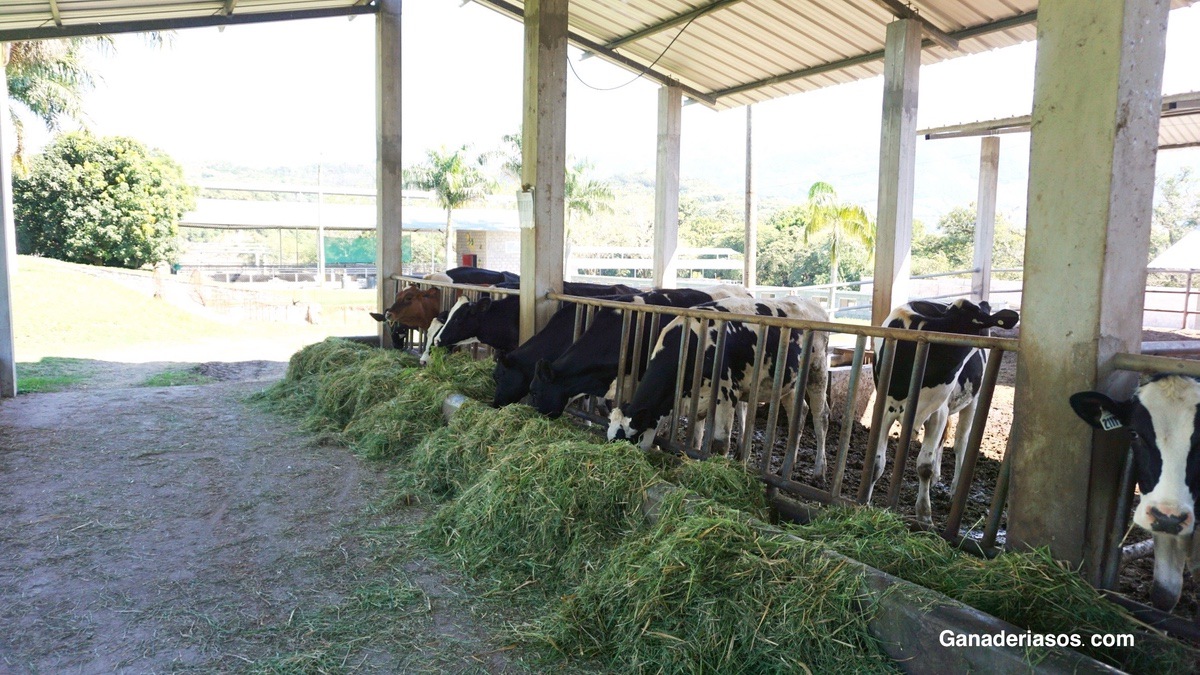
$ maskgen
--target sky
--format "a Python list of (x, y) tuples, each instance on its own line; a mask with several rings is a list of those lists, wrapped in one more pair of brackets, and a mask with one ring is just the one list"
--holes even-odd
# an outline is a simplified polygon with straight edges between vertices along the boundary
[[(115, 49), (89, 58), (100, 79), (85, 101), (89, 127), (98, 133), (131, 136), (168, 152), (190, 170), (206, 162), (227, 162), (254, 166), (315, 165), (318, 161), (375, 165), (374, 16), (364, 16), (176, 31), (165, 47), (154, 47), (137, 35), (117, 36)], [(417, 164), (429, 148), (469, 145), (477, 152), (499, 148), (501, 136), (519, 131), (521, 108), (522, 26), (486, 8), (459, 0), (406, 0), (403, 18), (403, 160)], [(761, 199), (801, 200), (815, 180), (831, 183), (842, 198), (875, 210), (882, 80), (878, 77), (755, 105), (756, 188)], [(568, 154), (592, 161), (599, 176), (654, 172), (658, 86), (596, 58), (584, 59), (572, 47), (568, 91)], [(1036, 45), (1029, 43), (923, 67), (920, 74), (918, 126), (929, 127), (1029, 114)], [(716, 112), (699, 105), (687, 105), (682, 118), (681, 178), (702, 181), (733, 194), (744, 189), (745, 108)], [(977, 189), (979, 138), (918, 142), (914, 216), (930, 225), (952, 208), (974, 202)], [(1164, 93), (1200, 90), (1200, 6), (1171, 12)], [(1029, 134), (1002, 135), (998, 211), (1023, 226)], [(1200, 148), (1160, 152), (1159, 176), (1171, 175), (1187, 165), (1200, 175)], [(34, 131), (29, 140), (34, 150), (47, 141), (48, 134)]]

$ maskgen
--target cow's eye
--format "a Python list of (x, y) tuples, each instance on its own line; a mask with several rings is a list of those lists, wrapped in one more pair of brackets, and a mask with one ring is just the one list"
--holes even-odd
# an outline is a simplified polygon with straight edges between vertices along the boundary
[(1140, 440), (1140, 436), (1136, 430), (1131, 429), (1129, 432), (1130, 438), (1135, 441)]

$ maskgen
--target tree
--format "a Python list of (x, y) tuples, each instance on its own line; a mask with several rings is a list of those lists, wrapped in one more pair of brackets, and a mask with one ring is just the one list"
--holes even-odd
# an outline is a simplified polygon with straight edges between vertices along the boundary
[(1189, 167), (1184, 167), (1175, 175), (1161, 179), (1159, 186), (1159, 196), (1153, 210), (1150, 260), (1176, 243), (1188, 233), (1200, 226), (1200, 188)]
[(120, 137), (96, 137), (83, 131), (61, 135), (31, 162), (28, 176), (14, 178), (13, 190), (18, 252), (87, 264), (134, 268), (161, 260), (174, 261), (178, 222), (184, 212), (195, 207), (194, 190), (187, 185), (181, 167), (161, 151), (149, 150), (135, 139)]
[(8, 46), (6, 76), (10, 100), (18, 105), (9, 111), (16, 133), (17, 146), (14, 155), (17, 167), (24, 169), (24, 126), (18, 111), (21, 107), (42, 121), (50, 131), (60, 129), (65, 122), (82, 120), (82, 94), (94, 85), (94, 79), (84, 63), (83, 53), (89, 43), (95, 42), (98, 38), (72, 38), (59, 40), (17, 41)]
[(439, 204), (446, 212), (445, 245), (445, 263), (447, 269), (456, 266), (455, 245), (452, 216), (453, 211), (486, 196), (492, 188), (492, 183), (483, 172), (482, 168), (486, 160), (486, 155), (471, 157), (465, 145), (451, 152), (444, 148), (427, 151), (426, 162), (406, 172), (404, 183), (406, 187), (430, 191), (434, 193)]
[[(975, 231), (977, 214), (974, 203), (953, 208), (939, 219), (936, 232), (929, 232), (924, 227), (914, 224), (913, 241), (913, 274), (925, 274), (974, 268)], [(1004, 213), (997, 213), (993, 236), (993, 266), (997, 268), (1013, 268), (1022, 266), (1024, 247), (1024, 233), (1012, 226)]]
[(806, 243), (815, 235), (829, 233), (829, 243), (830, 290), (829, 301), (832, 309), (839, 276), (839, 263), (845, 242), (853, 241), (861, 244), (869, 250), (874, 248), (875, 228), (862, 206), (840, 202), (833, 187), (826, 182), (816, 182), (810, 188), (807, 202), (803, 207), (805, 222), (803, 234)]

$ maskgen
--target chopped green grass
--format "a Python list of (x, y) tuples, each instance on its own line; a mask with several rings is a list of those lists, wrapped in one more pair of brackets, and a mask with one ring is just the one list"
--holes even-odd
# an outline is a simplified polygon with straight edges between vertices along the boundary
[(748, 472), (738, 463), (721, 456), (713, 456), (701, 462), (684, 457), (682, 463), (668, 472), (668, 479), (702, 496), (710, 498), (717, 502), (742, 511), (762, 520), (767, 519), (769, 512), (764, 485), (759, 479)]
[[(1040, 633), (1060, 633), (1066, 628), (1079, 633), (1130, 633), (1144, 628), (1116, 605), (1106, 600), (1075, 571), (1054, 560), (1046, 549), (1006, 553), (990, 561), (960, 552), (932, 533), (912, 533), (896, 514), (878, 509), (828, 508), (812, 524), (791, 530), (798, 536), (816, 541), (860, 562), (946, 595), (1013, 624)], [(1081, 653), (1131, 672), (1185, 672), (1194, 662), (1194, 655), (1176, 643), (1163, 650), (1140, 648), (1092, 648), (1086, 638)]]

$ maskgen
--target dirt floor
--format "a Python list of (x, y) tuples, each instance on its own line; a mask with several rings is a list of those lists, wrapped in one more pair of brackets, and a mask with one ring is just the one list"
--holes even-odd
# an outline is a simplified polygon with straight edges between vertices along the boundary
[(505, 671), (504, 650), (474, 616), (456, 575), (412, 552), (393, 554), (383, 575), (363, 553), (381, 526), (400, 529), (426, 515), (416, 507), (385, 514), (370, 510), (386, 480), (380, 466), (362, 463), (343, 448), (329, 446), (248, 403), (245, 398), (281, 377), (286, 367), (282, 359), (190, 363), (216, 382), (200, 386), (138, 387), (149, 375), (189, 365), (184, 362), (89, 361), (93, 376), (77, 391), (24, 395), (0, 405), (0, 673), (238, 671), (275, 667), (285, 670), (314, 670), (312, 652), (322, 647), (299, 624), (336, 611), (368, 579), (397, 579), (412, 613), (377, 644), (345, 650), (354, 661), (337, 663), (342, 654), (324, 654), (325, 662), (344, 669), (390, 672)]

